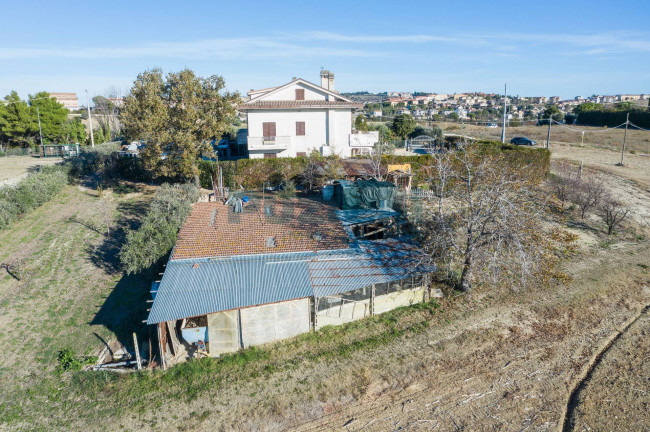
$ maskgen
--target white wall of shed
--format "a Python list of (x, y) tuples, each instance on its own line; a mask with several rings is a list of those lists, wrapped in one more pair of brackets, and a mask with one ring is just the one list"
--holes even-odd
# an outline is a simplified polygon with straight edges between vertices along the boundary
[(245, 348), (291, 337), (310, 331), (310, 310), (309, 299), (305, 298), (242, 309), (240, 310), (243, 348)]

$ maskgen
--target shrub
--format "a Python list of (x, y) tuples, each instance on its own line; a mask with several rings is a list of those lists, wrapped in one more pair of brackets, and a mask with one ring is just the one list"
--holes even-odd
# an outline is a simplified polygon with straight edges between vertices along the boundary
[(120, 259), (125, 270), (129, 273), (135, 273), (149, 268), (167, 255), (174, 245), (176, 241), (178, 230), (184, 222), (191, 209), (191, 205), (197, 201), (199, 196), (199, 190), (192, 184), (163, 184), (155, 193), (148, 212), (144, 218), (140, 227), (136, 230), (129, 231), (126, 236), (126, 241), (120, 252)]
[(52, 197), (59, 193), (68, 182), (68, 176), (65, 168), (59, 165), (44, 168), (40, 171), (29, 176), (21, 181), (14, 187), (8, 187), (0, 188), (0, 229), (4, 228), (12, 222), (19, 216), (38, 207), (52, 199)]
[(97, 361), (97, 357), (91, 356), (78, 356), (70, 349), (65, 349), (60, 351), (57, 358), (59, 362), (57, 369), (59, 371), (76, 371), (81, 370), (84, 365), (95, 364)]

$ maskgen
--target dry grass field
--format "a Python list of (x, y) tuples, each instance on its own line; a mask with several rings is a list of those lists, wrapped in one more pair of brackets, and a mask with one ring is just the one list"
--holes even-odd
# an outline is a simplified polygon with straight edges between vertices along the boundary
[[(603, 127), (581, 126), (577, 125), (568, 127), (553, 124), (551, 131), (551, 146), (558, 143), (581, 145), (603, 149), (621, 151), (625, 129), (610, 129)], [(445, 132), (458, 134), (487, 139), (501, 140), (501, 128), (490, 128), (469, 124), (439, 122), (435, 124)], [(546, 144), (548, 126), (539, 126), (525, 125), (527, 126), (510, 127), (506, 128), (506, 142), (516, 136), (523, 136), (535, 140), (539, 146)], [(636, 130), (630, 128), (627, 133), (626, 146), (626, 152), (650, 154), (650, 131)], [(584, 141), (580, 132), (571, 129), (585, 130)]]
[(149, 278), (126, 276), (115, 270), (117, 249), (126, 227), (135, 226), (151, 195), (151, 187), (135, 184), (119, 184), (108, 190), (115, 230), (111, 239), (104, 235), (104, 220), (96, 191), (79, 185), (66, 187), (62, 193), (0, 233), (0, 262), (21, 264), (20, 280), (0, 269), (0, 388), (0, 430), (71, 430), (256, 431), (515, 430), (542, 431), (571, 430), (643, 430), (650, 422), (648, 411), (650, 332), (646, 306), (650, 303), (650, 227), (643, 224), (650, 212), (650, 158), (631, 154), (628, 166), (615, 167), (614, 151), (558, 144), (552, 148), (554, 159), (582, 160), (604, 176), (615, 194), (633, 199), (635, 218), (614, 236), (605, 235), (603, 222), (592, 216), (584, 224), (572, 217), (548, 220), (578, 234), (577, 250), (565, 259), (564, 270), (571, 278), (569, 283), (509, 292), (478, 287), (471, 297), (452, 296), (436, 302), (419, 305), (229, 356), (184, 364), (167, 371), (148, 371), (127, 376), (88, 372), (55, 372), (58, 351), (68, 347), (78, 354), (97, 354), (109, 340), (127, 341), (135, 329), (144, 341), (148, 335), (141, 321), (146, 315)]
[(61, 161), (61, 158), (43, 158), (27, 156), (13, 156), (11, 157), (0, 157), (0, 187), (4, 184), (13, 184), (25, 176), (30, 172), (40, 165), (51, 165)]

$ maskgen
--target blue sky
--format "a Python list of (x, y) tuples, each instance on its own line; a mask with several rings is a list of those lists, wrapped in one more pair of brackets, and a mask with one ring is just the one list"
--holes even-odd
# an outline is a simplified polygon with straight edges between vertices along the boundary
[(650, 0), (628, 0), (624, 2), (571, 0), (553, 1), (380, 1), (200, 1), (22, 2), (0, 1), (3, 19), (0, 25), (0, 97), (15, 89), (23, 98), (38, 91), (75, 91), (82, 99), (84, 88), (92, 94), (105, 94), (111, 86), (127, 92), (138, 73), (156, 66), (172, 72), (187, 67), (202, 75), (222, 74), (229, 89), (241, 91), (283, 84), (294, 76), (317, 82), (321, 66), (335, 72), (337, 91), (412, 91), (451, 92), (474, 91), (501, 92), (507, 80), (510, 94), (572, 97), (578, 95), (629, 93), (650, 93)]

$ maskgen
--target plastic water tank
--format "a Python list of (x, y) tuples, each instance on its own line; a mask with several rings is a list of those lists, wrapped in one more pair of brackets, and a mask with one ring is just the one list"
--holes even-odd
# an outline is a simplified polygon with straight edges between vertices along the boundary
[(327, 201), (331, 200), (333, 198), (334, 190), (334, 186), (332, 185), (327, 185), (323, 187), (322, 192), (323, 199)]

